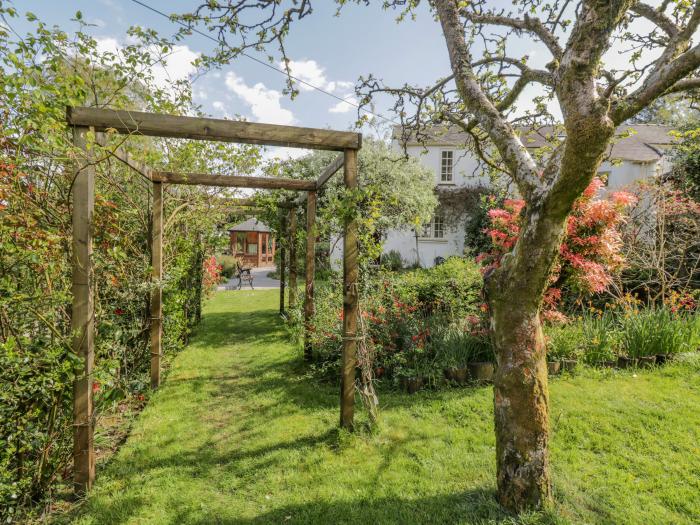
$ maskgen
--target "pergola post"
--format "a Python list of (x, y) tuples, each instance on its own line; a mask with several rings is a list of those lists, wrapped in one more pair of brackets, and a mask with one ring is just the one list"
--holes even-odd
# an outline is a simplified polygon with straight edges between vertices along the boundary
[(288, 306), (291, 311), (295, 308), (297, 300), (297, 257), (296, 248), (297, 218), (296, 207), (291, 207), (289, 214), (289, 283)]
[(73, 198), (72, 223), (72, 303), (71, 326), (73, 352), (82, 360), (82, 368), (77, 374), (73, 387), (73, 415), (74, 437), (73, 455), (74, 463), (74, 487), (76, 492), (84, 493), (91, 489), (95, 476), (93, 401), (94, 331), (94, 297), (92, 269), (92, 226), (94, 203), (95, 168), (90, 151), (87, 146), (88, 127), (73, 127), (73, 144), (83, 150), (84, 157), (79, 164), (72, 188)]
[(285, 238), (287, 227), (287, 218), (284, 213), (281, 216), (279, 237), (280, 241), (279, 243), (280, 249), (280, 266), (279, 270), (280, 276), (280, 297), (279, 312), (283, 317), (285, 314), (285, 292), (286, 270), (286, 257)]
[[(341, 380), (341, 403), (340, 426), (349, 430), (353, 430), (355, 391), (355, 372), (357, 357), (358, 289), (358, 227), (356, 219), (349, 219), (344, 226), (344, 251), (343, 268), (344, 284), (343, 307), (343, 340)], [(358, 188), (357, 158), (357, 150), (351, 149), (346, 149), (344, 155), (344, 183), (347, 190), (351, 192)]]
[(154, 389), (160, 387), (161, 375), (162, 333), (162, 247), (163, 225), (163, 184), (159, 182), (152, 182), (153, 193), (152, 214), (151, 250), (152, 266), (152, 278), (155, 284), (151, 293), (150, 312), (150, 325), (151, 361), (150, 365), (151, 387)]
[(306, 239), (305, 276), (305, 293), (304, 316), (304, 360), (311, 361), (313, 357), (312, 345), (310, 339), (312, 318), (314, 314), (314, 289), (315, 267), (316, 211), (316, 191), (309, 191), (307, 198), (307, 216)]

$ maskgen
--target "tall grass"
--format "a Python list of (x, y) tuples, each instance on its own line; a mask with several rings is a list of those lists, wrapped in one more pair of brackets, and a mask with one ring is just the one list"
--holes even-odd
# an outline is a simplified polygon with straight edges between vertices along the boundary
[(663, 354), (676, 354), (696, 349), (700, 324), (698, 315), (673, 313), (667, 308), (649, 308), (651, 309), (635, 310), (621, 318), (621, 333), (622, 351), (631, 358)]
[(598, 314), (588, 313), (568, 325), (546, 327), (548, 358), (554, 360), (558, 359), (577, 358), (588, 364), (594, 365), (615, 360), (619, 354), (634, 358), (662, 354), (676, 354), (695, 350), (700, 347), (700, 313), (675, 313), (665, 307), (658, 308), (632, 309), (619, 314), (609, 310)]

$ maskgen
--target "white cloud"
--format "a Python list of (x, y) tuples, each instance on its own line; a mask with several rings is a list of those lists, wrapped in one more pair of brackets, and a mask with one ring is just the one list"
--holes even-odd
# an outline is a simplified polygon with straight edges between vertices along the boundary
[[(299, 60), (301, 61), (290, 60), (288, 63), (291, 75), (316, 87), (333, 91), (334, 87), (332, 89), (325, 75), (325, 71), (315, 60)], [(302, 83), (298, 83), (298, 86), (301, 91), (312, 91), (314, 88)], [(280, 63), (280, 67), (284, 68), (284, 63)]]
[(228, 88), (242, 99), (245, 103), (249, 105), (254, 118), (261, 122), (286, 125), (292, 124), (295, 120), (292, 112), (281, 107), (282, 94), (278, 91), (266, 87), (263, 83), (259, 82), (252, 86), (247, 85), (242, 77), (240, 77), (233, 72), (227, 72), (225, 79), (225, 83)]
[(266, 160), (274, 160), (272, 159), (286, 160), (299, 158), (311, 153), (311, 150), (299, 148), (278, 147), (268, 149), (264, 152), (263, 157)]
[(155, 64), (152, 70), (154, 81), (159, 87), (167, 87), (172, 82), (187, 79), (196, 72), (196, 68), (192, 63), (201, 55), (193, 51), (186, 45), (175, 45), (172, 49), (164, 58), (163, 63)]
[(212, 104), (213, 108), (219, 111), (223, 111), (225, 110), (225, 106), (223, 102), (219, 101), (214, 101)]
[(202, 101), (206, 101), (208, 98), (208, 94), (206, 90), (202, 88), (197, 89), (193, 90), (193, 97), (197, 99)]
[(328, 83), (328, 90), (333, 91), (347, 91), (351, 90), (354, 86), (353, 82), (343, 81), (332, 81)]
[(96, 40), (97, 48), (98, 52), (103, 54), (109, 52), (114, 54), (118, 54), (122, 48), (117, 39), (110, 37), (97, 37)]
[[(153, 78), (154, 83), (159, 87), (166, 90), (170, 90), (173, 83), (180, 80), (184, 80), (196, 73), (196, 67), (192, 64), (200, 55), (200, 53), (194, 52), (186, 45), (177, 45), (172, 48), (170, 52), (161, 58), (161, 60), (150, 68), (150, 72)], [(118, 40), (112, 37), (97, 37), (96, 40), (98, 53), (113, 53), (118, 57), (122, 57), (122, 51), (124, 47)], [(153, 48), (153, 54), (154, 60), (159, 56), (157, 50)]]
[[(326, 76), (325, 69), (314, 60), (290, 60), (288, 64), (292, 76), (293, 76), (316, 87), (332, 93), (337, 93), (343, 98), (356, 104), (356, 99), (351, 96), (354, 84), (348, 81), (329, 81)], [(351, 110), (353, 106), (343, 103), (339, 103), (328, 110), (332, 113), (344, 113)], [(297, 82), (300, 91), (313, 91), (313, 88), (306, 84)], [(280, 63), (280, 67), (284, 68), (284, 63)]]
[(344, 99), (348, 102), (339, 102), (330, 108), (329, 111), (331, 113), (346, 113), (351, 111), (355, 109), (359, 102), (354, 96), (349, 96)]

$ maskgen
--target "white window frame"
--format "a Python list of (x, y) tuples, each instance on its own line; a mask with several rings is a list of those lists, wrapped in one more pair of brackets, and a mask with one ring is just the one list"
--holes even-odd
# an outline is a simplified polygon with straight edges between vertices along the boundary
[(437, 212), (431, 221), (424, 226), (420, 238), (434, 240), (444, 240), (446, 231), (444, 214)]
[(440, 184), (450, 184), (454, 182), (454, 150), (441, 150), (440, 165)]

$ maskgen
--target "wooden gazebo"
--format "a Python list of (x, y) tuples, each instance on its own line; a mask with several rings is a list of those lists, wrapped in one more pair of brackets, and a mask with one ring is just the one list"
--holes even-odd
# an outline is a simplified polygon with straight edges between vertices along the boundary
[(247, 267), (264, 267), (273, 264), (276, 246), (274, 236), (271, 235), (271, 230), (267, 225), (255, 218), (250, 218), (245, 221), (240, 223), (229, 229), (231, 254), (243, 262), (243, 265)]

